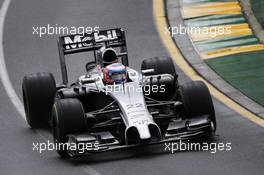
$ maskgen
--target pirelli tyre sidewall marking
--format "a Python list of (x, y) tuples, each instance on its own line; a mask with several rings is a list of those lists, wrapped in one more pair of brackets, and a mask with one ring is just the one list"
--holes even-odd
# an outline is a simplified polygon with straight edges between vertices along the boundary
[(53, 106), (52, 115), (54, 118), (53, 120), (52, 118), (53, 122), (53, 127), (54, 129), (59, 126), (58, 111), (56, 102)]

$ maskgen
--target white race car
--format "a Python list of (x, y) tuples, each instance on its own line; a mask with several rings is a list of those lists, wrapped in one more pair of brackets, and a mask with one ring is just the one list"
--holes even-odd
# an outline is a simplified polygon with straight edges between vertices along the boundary
[[(216, 122), (214, 108), (209, 90), (203, 82), (197, 81), (179, 85), (177, 80), (178, 76), (173, 63), (170, 57), (158, 57), (145, 59), (142, 63), (140, 72), (128, 67), (128, 59), (125, 36), (125, 32), (121, 29), (109, 29), (90, 34), (62, 36), (58, 40), (62, 77), (63, 81), (61, 85), (56, 85), (53, 75), (49, 73), (38, 73), (25, 76), (23, 82), (23, 97), (27, 120), (32, 128), (46, 127), (51, 124), (54, 140), (58, 147), (58, 153), (62, 156), (75, 156), (151, 144), (155, 144), (204, 137), (213, 136), (216, 129)], [(65, 55), (81, 52), (89, 52), (94, 51), (94, 61), (86, 64), (87, 73), (79, 77), (75, 83), (69, 85), (65, 60)]]

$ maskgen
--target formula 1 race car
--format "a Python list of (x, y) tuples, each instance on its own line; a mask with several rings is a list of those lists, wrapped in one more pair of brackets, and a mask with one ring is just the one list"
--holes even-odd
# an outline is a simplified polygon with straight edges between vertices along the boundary
[[(58, 43), (63, 84), (56, 85), (53, 75), (49, 73), (42, 73), (32, 74), (24, 77), (22, 86), (24, 105), (27, 121), (31, 128), (38, 128), (51, 126), (55, 144), (59, 145), (57, 151), (62, 156), (76, 156), (146, 145), (177, 141), (212, 136), (216, 129), (216, 122), (214, 108), (211, 96), (208, 89), (202, 81), (196, 81), (180, 85), (177, 80), (178, 76), (175, 69), (173, 61), (170, 57), (156, 57), (143, 60), (140, 72), (128, 67), (128, 57), (124, 30), (118, 29), (101, 30), (101, 31), (83, 35), (71, 35), (59, 37)], [(86, 63), (86, 74), (79, 77), (73, 84), (69, 85), (68, 80), (65, 56), (70, 54), (90, 51), (94, 52), (94, 61)]]

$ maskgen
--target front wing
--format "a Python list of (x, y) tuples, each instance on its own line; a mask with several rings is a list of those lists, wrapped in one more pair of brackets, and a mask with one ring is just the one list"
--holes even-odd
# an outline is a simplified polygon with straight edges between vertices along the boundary
[(118, 141), (111, 133), (107, 131), (103, 132), (91, 133), (87, 133), (72, 135), (68, 135), (68, 145), (76, 145), (68, 147), (68, 154), (72, 157), (77, 156), (88, 155), (86, 154), (105, 152), (111, 151), (131, 148), (136, 147), (159, 144), (172, 142), (185, 141), (195, 139), (202, 137), (212, 135), (212, 121), (210, 121), (210, 117), (207, 115), (204, 116), (198, 117), (194, 119), (183, 120), (179, 121), (174, 121), (170, 122), (168, 127), (166, 131), (161, 138), (157, 140), (153, 139), (148, 142), (142, 142), (134, 144), (123, 144)]

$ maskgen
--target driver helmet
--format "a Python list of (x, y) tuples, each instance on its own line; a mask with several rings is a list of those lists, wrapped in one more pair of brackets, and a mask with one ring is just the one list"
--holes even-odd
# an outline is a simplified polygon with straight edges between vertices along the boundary
[(120, 63), (114, 63), (107, 66), (103, 69), (104, 78), (103, 79), (106, 84), (119, 84), (127, 81), (127, 71), (126, 66)]
[(102, 56), (104, 67), (106, 67), (106, 66), (116, 62), (118, 61), (118, 57), (116, 51), (112, 48), (106, 48), (106, 49), (104, 48), (102, 52)]

